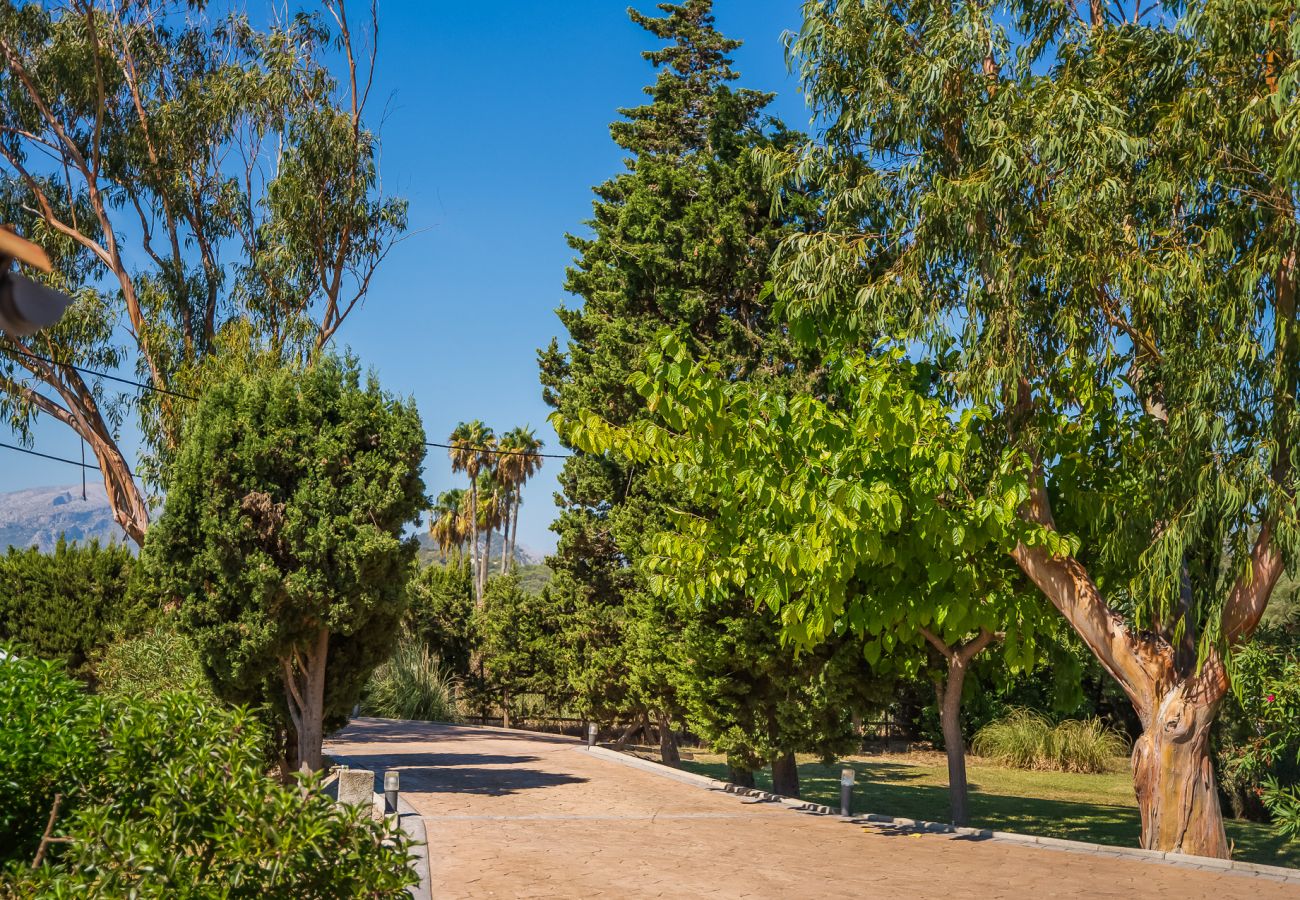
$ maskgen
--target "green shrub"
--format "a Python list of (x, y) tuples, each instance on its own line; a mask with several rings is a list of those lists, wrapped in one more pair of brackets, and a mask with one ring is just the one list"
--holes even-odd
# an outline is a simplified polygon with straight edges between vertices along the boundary
[(17, 645), (20, 653), (65, 661), (69, 674), (93, 680), (91, 661), (96, 652), (123, 635), (136, 631), (148, 616), (148, 611), (127, 591), (135, 560), (123, 545), (100, 546), (96, 540), (86, 545), (66, 542), (61, 538), (52, 554), (33, 549), (18, 550), (11, 547), (0, 559), (0, 640)]
[[(12, 860), (30, 860), (36, 849), (56, 792), (65, 791), (84, 780), (91, 769), (97, 745), (92, 701), (80, 684), (67, 676), (61, 662), (9, 656), (0, 662), (0, 864)], [(12, 655), (12, 648), (0, 647), (0, 651)]]
[(98, 693), (107, 697), (156, 696), (164, 692), (182, 690), (192, 691), (206, 697), (212, 697), (212, 692), (204, 675), (197, 651), (190, 639), (176, 630), (174, 621), (166, 617), (141, 634), (120, 641), (101, 651), (95, 663), (95, 670), (98, 681)]
[(1128, 752), (1127, 743), (1121, 735), (1107, 728), (1097, 719), (1067, 720), (1055, 725), (1039, 713), (1026, 709), (1015, 709), (1002, 718), (982, 728), (971, 743), (974, 754), (1017, 768), (1054, 770), (1070, 772), (1097, 773), (1115, 769), (1117, 759)]
[(390, 658), (373, 673), (363, 703), (363, 708), (368, 714), (388, 718), (428, 721), (453, 722), (460, 718), (458, 680), (442, 668), (440, 661), (421, 641), (403, 637), (397, 644)]
[[(0, 789), (13, 793), (27, 786), (40, 809), (5, 828), (5, 835), (16, 834), (24, 852), (12, 858), (0, 893), (14, 896), (171, 897), (401, 897), (413, 879), (407, 863), (408, 842), (386, 824), (371, 822), (362, 812), (335, 804), (310, 781), (289, 788), (265, 776), (266, 731), (247, 710), (226, 708), (187, 692), (109, 703), (95, 697), (76, 703), (80, 687), (45, 662), (14, 660), (0, 663), (0, 719), (6, 747), (40, 746), (49, 736), (40, 729), (56, 718), (77, 736), (78, 765), (52, 765), (48, 753), (21, 753), (22, 765), (10, 764), (11, 753), (0, 753), (0, 759), (20, 777), (0, 779)], [(66, 841), (52, 845), (40, 869), (31, 871), (28, 852), (39, 840), (54, 791), (67, 796), (53, 833)], [(51, 693), (61, 699), (61, 712), (44, 716), (31, 710), (33, 699)]]

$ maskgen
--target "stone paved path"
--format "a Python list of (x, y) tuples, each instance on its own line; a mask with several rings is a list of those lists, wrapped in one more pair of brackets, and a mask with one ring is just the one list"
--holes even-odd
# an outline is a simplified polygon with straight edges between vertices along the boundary
[(400, 768), (403, 793), (427, 823), (434, 898), (664, 897), (683, 898), (1054, 898), (1251, 898), (1300, 898), (1299, 888), (1262, 878), (1185, 869), (1152, 862), (1047, 850), (943, 835), (889, 835), (827, 817), (807, 816), (773, 803), (758, 803), (681, 783), (588, 754), (573, 740), (498, 730), (359, 719), (328, 743), (325, 752), (360, 768)]

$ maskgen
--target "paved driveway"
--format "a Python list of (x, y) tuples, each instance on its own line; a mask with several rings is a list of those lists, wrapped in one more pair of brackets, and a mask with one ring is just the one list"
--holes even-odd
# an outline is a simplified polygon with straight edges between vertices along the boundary
[(594, 756), (569, 739), (490, 729), (359, 719), (327, 744), (326, 752), (361, 768), (400, 768), (403, 793), (427, 823), (434, 898), (636, 897), (891, 898), (1030, 898), (1066, 897), (1131, 898), (1300, 898), (1300, 888), (1261, 878), (1193, 870), (1137, 860), (1057, 851), (952, 836), (889, 834), (689, 785)]

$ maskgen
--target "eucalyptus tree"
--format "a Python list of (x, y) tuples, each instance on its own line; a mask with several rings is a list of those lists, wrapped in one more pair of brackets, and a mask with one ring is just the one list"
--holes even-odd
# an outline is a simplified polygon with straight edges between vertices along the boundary
[(809, 0), (794, 48), (808, 96), (826, 125), (823, 145), (771, 164), (824, 197), (825, 227), (789, 240), (779, 256), (777, 291), (788, 299), (792, 328), (849, 344), (898, 336), (916, 353), (954, 347), (958, 360), (947, 381), (954, 402), (989, 409), (985, 440), (1024, 465), (1018, 539), (1009, 554), (1125, 690), (1143, 726), (1132, 760), (1144, 848), (1228, 856), (1209, 748), (1210, 730), (1229, 685), (1230, 655), (1251, 639), (1279, 576), (1300, 549), (1295, 500), (1300, 342), (1295, 299), (1297, 249), (1296, 22), (1293, 2), (1206, 0), (1194, 3), (1028, 0), (977, 2)]
[[(23, 437), (38, 414), (63, 422), (86, 441), (99, 464), (116, 521), (139, 544), (149, 524), (148, 484), (157, 487), (190, 406), (176, 395), (201, 393), (202, 385), (259, 358), (273, 365), (301, 362), (319, 354), (366, 295), (372, 276), (406, 222), (406, 203), (382, 196), (376, 166), (376, 138), (366, 125), (374, 63), (375, 20), (367, 37), (355, 30), (343, 0), (327, 0), (320, 12), (301, 13), (265, 27), (255, 26), (236, 4), (167, 0), (0, 4), (0, 221), (15, 224), (48, 249), (56, 270), (48, 281), (77, 299), (62, 322), (36, 339), (0, 341), (0, 410)], [(154, 389), (138, 397), (108, 394), (102, 382), (69, 366), (133, 370)], [(118, 430), (134, 414), (145, 439), (144, 484), (135, 481)]]
[(459, 423), (449, 436), (449, 455), (453, 472), (464, 472), (469, 479), (468, 500), (471, 554), (475, 573), (475, 592), (476, 604), (482, 604), (483, 586), (479, 573), (486, 568), (486, 562), (480, 562), (479, 536), (480, 518), (480, 474), (488, 472), (493, 464), (496, 439), (494, 432), (480, 420)]

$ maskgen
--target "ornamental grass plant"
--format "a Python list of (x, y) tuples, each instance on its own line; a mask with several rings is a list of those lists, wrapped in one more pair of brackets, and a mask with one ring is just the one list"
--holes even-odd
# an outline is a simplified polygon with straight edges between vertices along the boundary
[(1027, 709), (1013, 709), (1006, 715), (981, 729), (971, 743), (974, 754), (1017, 768), (1086, 773), (1100, 773), (1117, 769), (1120, 761), (1128, 752), (1128, 743), (1122, 735), (1106, 727), (1099, 719), (1067, 720), (1055, 724), (1040, 713)]

